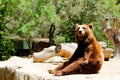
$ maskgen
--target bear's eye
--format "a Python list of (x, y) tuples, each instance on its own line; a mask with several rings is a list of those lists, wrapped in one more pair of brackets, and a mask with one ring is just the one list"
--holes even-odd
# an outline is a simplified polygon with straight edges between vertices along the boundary
[(78, 31), (80, 28), (81, 27), (78, 27)]
[(86, 29), (84, 26), (83, 29)]

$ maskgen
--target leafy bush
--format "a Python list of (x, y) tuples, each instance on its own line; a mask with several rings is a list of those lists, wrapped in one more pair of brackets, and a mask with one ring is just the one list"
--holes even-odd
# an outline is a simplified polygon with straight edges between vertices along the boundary
[(9, 58), (10, 58), (11, 55), (14, 55), (15, 52), (14, 45), (11, 41), (5, 38), (1, 38), (0, 41), (0, 60), (5, 60)]
[(66, 42), (65, 41), (65, 37), (61, 36), (55, 36), (54, 39), (55, 44), (62, 43)]

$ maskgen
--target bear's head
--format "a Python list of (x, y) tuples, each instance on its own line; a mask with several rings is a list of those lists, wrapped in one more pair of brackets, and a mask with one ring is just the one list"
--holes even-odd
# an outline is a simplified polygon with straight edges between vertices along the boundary
[(75, 36), (77, 40), (77, 42), (80, 42), (78, 41), (83, 40), (91, 38), (93, 36), (92, 27), (93, 29), (93, 24), (91, 23), (87, 25), (83, 24), (85, 25), (82, 25), (76, 24), (75, 32)]

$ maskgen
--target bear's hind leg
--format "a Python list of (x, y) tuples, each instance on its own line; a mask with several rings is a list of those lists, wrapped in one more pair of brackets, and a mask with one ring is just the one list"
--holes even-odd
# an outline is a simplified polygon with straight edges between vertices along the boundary
[(81, 69), (80, 62), (76, 61), (72, 63), (67, 66), (61, 70), (57, 70), (53, 73), (57, 76), (59, 76), (73, 74), (77, 74), (81, 72)]
[(55, 70), (58, 71), (56, 70), (60, 70), (67, 66), (68, 62), (67, 60), (66, 62), (62, 63), (57, 67), (56, 68)]
[(55, 70), (49, 70), (47, 71), (51, 74), (54, 74), (56, 71), (61, 70), (65, 67), (67, 66), (68, 62), (67, 60), (66, 62), (62, 63), (57, 67), (56, 68)]

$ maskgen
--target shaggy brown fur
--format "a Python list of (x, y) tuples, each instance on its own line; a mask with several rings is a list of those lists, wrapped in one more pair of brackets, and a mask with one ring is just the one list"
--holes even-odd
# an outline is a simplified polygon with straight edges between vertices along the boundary
[(57, 76), (67, 75), (72, 74), (93, 74), (98, 73), (101, 68), (102, 65), (104, 60), (102, 48), (101, 47), (95, 38), (93, 33), (92, 30), (93, 24), (85, 25), (80, 25), (76, 24), (75, 32), (75, 36), (77, 41), (78, 46), (72, 57), (71, 56), (70, 60), (61, 64), (54, 70), (49, 70), (49, 73), (52, 73), (56, 75)]

